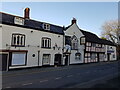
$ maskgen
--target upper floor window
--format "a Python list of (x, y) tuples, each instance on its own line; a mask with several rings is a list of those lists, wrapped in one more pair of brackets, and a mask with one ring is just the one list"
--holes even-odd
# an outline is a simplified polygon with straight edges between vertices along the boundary
[(81, 37), (80, 40), (80, 44), (85, 44), (85, 37)]
[(50, 30), (50, 24), (48, 24), (44, 23), (43, 25), (43, 29), (48, 30)]
[(71, 45), (71, 37), (69, 36), (65, 36), (65, 45)]
[(78, 48), (78, 40), (76, 36), (73, 36), (71, 42), (71, 47), (73, 50), (77, 50)]
[(94, 43), (91, 44), (93, 45), (91, 46), (96, 47), (96, 44)]
[(42, 48), (51, 48), (51, 39), (49, 38), (44, 37), (43, 39), (42, 37)]
[(15, 33), (13, 34), (12, 35), (12, 41), (11, 45), (14, 46), (25, 46), (25, 35), (23, 34), (19, 34)]
[(87, 46), (91, 46), (91, 42), (87, 42), (86, 45)]

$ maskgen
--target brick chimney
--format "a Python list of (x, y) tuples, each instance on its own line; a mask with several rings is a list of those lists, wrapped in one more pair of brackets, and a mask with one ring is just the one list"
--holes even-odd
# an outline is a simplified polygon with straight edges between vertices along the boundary
[(29, 19), (30, 17), (30, 9), (29, 8), (25, 8), (24, 13), (24, 17), (25, 19)]
[(76, 20), (77, 21), (74, 17), (71, 22), (72, 26), (75, 22), (76, 24)]

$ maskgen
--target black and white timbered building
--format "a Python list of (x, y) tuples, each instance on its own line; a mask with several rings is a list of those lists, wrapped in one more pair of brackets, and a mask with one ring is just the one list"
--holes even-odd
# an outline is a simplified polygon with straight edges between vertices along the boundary
[[(81, 30), (78, 26), (76, 21), (77, 21), (74, 17), (72, 21), (71, 20), (71, 25), (67, 26), (64, 31), (65, 35), (65, 46), (68, 46), (69, 44), (70, 49), (69, 53), (69, 57), (71, 57), (69, 61), (70, 61), (69, 64), (75, 64), (84, 63), (88, 63), (104, 61), (108, 61), (117, 60), (116, 55), (116, 46), (110, 41), (101, 39), (96, 35), (90, 32), (83, 30)], [(64, 51), (64, 54), (68, 54), (68, 52)]]

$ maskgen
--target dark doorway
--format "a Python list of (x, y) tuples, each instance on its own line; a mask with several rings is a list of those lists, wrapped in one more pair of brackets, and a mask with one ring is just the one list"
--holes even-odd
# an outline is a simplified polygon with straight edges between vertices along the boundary
[(110, 61), (110, 54), (108, 52), (107, 57), (107, 61)]
[(100, 62), (99, 52), (98, 54), (97, 52), (97, 62)]
[(8, 54), (0, 54), (0, 71), (6, 71), (7, 69), (7, 58)]
[(65, 65), (69, 65), (69, 55), (65, 55), (66, 59), (65, 57)]
[(55, 54), (54, 65), (61, 65), (61, 56), (63, 55), (59, 54)]

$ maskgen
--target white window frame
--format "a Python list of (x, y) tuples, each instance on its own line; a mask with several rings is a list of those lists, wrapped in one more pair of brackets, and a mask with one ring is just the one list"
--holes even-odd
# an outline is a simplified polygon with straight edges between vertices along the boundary
[[(51, 55), (50, 54), (43, 54), (42, 60), (43, 62), (42, 61), (43, 65), (50, 65)], [(47, 56), (48, 55), (48, 58), (44, 56)], [(48, 62), (45, 62), (46, 61)]]
[[(26, 65), (26, 52), (13, 52), (12, 55), (12, 59), (11, 66), (17, 66)], [(24, 55), (23, 57), (18, 57), (21, 56)], [(24, 60), (23, 61), (23, 59), (24, 59)]]
[[(25, 46), (25, 35), (24, 34), (14, 33), (12, 34), (12, 38), (11, 42), (12, 40), (11, 45), (14, 46)], [(19, 35), (19, 39), (18, 41), (18, 37)], [(22, 43), (21, 44), (21, 42), (22, 42)]]
[(44, 23), (43, 24), (43, 29), (48, 30), (50, 30), (50, 24)]
[[(51, 48), (51, 39), (46, 37), (43, 37), (42, 40), (41, 45), (42, 43), (41, 47), (44, 48)], [(46, 42), (45, 43), (45, 41), (46, 41)]]
[(75, 54), (75, 60), (81, 60), (81, 53), (79, 54)]
[(14, 23), (20, 25), (24, 25), (24, 19), (19, 17), (15, 17), (14, 19)]
[(84, 36), (80, 38), (80, 43), (81, 45), (85, 44), (85, 37)]
[(77, 50), (78, 48), (78, 40), (76, 36), (73, 36), (73, 39), (71, 41), (71, 49), (73, 50)]

